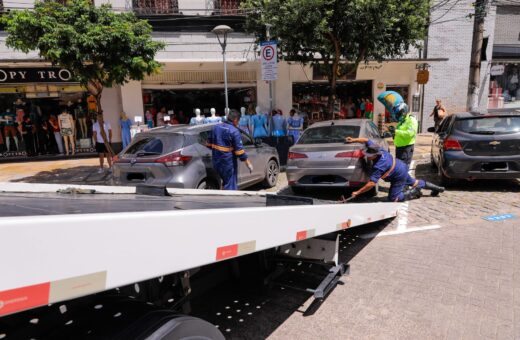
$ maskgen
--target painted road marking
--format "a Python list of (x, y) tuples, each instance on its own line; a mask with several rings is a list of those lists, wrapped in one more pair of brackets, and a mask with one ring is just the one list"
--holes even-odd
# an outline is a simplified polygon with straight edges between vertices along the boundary
[(391, 236), (414, 232), (425, 231), (439, 229), (442, 227), (439, 225), (426, 225), (428, 226), (404, 228), (406, 229), (403, 230), (399, 230), (378, 232), (360, 235), (360, 238), (367, 239), (368, 239), (385, 236)]
[(496, 222), (497, 221), (501, 221), (509, 219), (514, 219), (517, 217), (513, 214), (501, 214), (497, 215), (493, 215), (484, 217), (482, 217), (484, 220)]

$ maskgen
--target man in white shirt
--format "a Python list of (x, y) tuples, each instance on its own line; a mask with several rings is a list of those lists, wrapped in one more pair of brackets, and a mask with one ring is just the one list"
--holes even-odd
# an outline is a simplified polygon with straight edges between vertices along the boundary
[(112, 131), (110, 123), (104, 122), (102, 114), (97, 114), (97, 122), (93, 124), (93, 138), (95, 143), (96, 151), (99, 155), (100, 166), (99, 173), (104, 173), (104, 158), (106, 154), (109, 167), (108, 171), (111, 172), (112, 164), (111, 157), (101, 133), (101, 127), (103, 127), (107, 140), (111, 145), (112, 138)]

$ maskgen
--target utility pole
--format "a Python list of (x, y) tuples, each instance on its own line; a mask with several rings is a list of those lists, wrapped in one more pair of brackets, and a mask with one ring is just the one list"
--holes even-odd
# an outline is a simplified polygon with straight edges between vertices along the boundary
[(467, 106), (469, 111), (473, 111), (478, 109), (479, 105), (480, 79), (482, 49), (485, 17), (487, 13), (488, 0), (476, 0), (475, 7), (474, 26), (473, 33), (469, 81)]

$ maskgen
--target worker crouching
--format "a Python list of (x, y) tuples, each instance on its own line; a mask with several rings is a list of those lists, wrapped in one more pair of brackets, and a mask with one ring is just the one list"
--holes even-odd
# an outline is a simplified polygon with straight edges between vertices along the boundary
[[(388, 200), (394, 202), (400, 202), (422, 197), (421, 189), (426, 189), (431, 190), (431, 195), (436, 196), (445, 190), (444, 188), (423, 180), (419, 180), (414, 178), (409, 175), (407, 165), (399, 159), (394, 159), (391, 154), (370, 140), (363, 138), (353, 138), (349, 137), (345, 139), (347, 143), (364, 143), (366, 147), (364, 154), (367, 159), (372, 161), (373, 165), (371, 171), (369, 182), (351, 195), (355, 197), (374, 188), (379, 180), (382, 179), (391, 183)], [(411, 188), (405, 191), (405, 187)]]
[(238, 112), (232, 111), (228, 113), (226, 122), (215, 125), (209, 137), (207, 146), (212, 149), (212, 155), (213, 167), (222, 179), (224, 190), (238, 190), (237, 177), (238, 179), (238, 163), (237, 159), (246, 163), (247, 166), (252, 173), (253, 167), (243, 147), (240, 130), (237, 128), (240, 117)]

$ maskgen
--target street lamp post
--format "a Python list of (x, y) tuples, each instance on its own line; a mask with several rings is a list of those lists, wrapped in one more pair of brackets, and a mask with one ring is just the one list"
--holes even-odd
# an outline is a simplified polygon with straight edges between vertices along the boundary
[(228, 101), (227, 75), (226, 55), (227, 35), (232, 32), (234, 32), (232, 28), (226, 25), (217, 25), (212, 31), (217, 37), (218, 41), (222, 48), (223, 61), (224, 69), (224, 74), (225, 96), (225, 115), (227, 115), (229, 110)]

